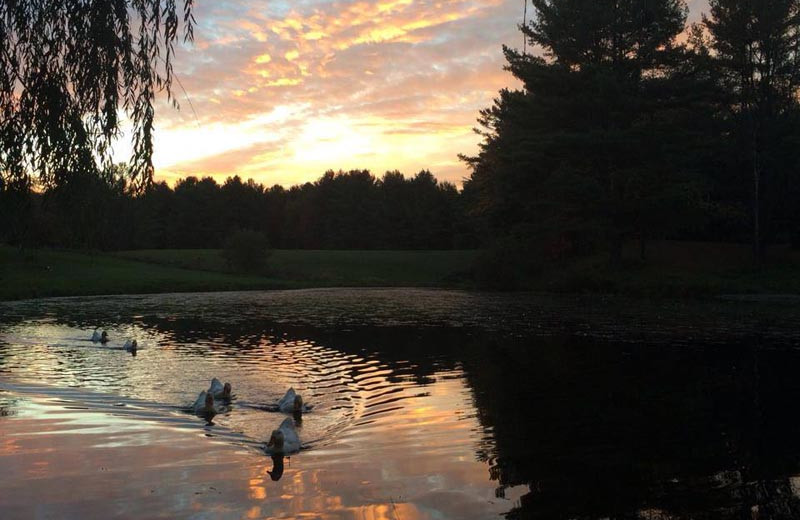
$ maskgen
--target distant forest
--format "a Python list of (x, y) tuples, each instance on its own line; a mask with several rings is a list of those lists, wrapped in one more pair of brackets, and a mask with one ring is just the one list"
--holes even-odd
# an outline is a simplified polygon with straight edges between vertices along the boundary
[(480, 148), (474, 156), (461, 156), (472, 171), (461, 191), (424, 170), (409, 179), (394, 171), (377, 178), (367, 171), (328, 172), (317, 181), (289, 188), (264, 186), (234, 177), (220, 186), (212, 179), (185, 178), (172, 188), (126, 167), (65, 169), (60, 163), (34, 162), (41, 172), (23, 168), (26, 147), (16, 155), (0, 153), (5, 173), (0, 184), (1, 240), (8, 243), (101, 249), (220, 247), (227, 236), (239, 229), (261, 232), (275, 248), (486, 248), (500, 267), (512, 264), (529, 271), (542, 262), (604, 253), (613, 265), (620, 260), (624, 242), (638, 241), (644, 259), (650, 239), (679, 239), (751, 243), (756, 263), (770, 244), (800, 244), (800, 0), (743, 1), (711, 0), (709, 13), (697, 25), (687, 25), (688, 8), (683, 0), (612, 1), (598, 0), (533, 0), (533, 18), (522, 30), (530, 45), (527, 52), (504, 47), (508, 70), (523, 86), (501, 91), (492, 106), (479, 113)]
[(21, 194), (5, 189), (0, 196), (0, 207), (14, 210), (5, 216), (1, 239), (11, 243), (47, 246), (101, 249), (220, 248), (231, 234), (239, 229), (263, 233), (272, 248), (333, 249), (444, 249), (477, 247), (476, 225), (469, 216), (464, 198), (453, 184), (437, 181), (429, 171), (422, 171), (409, 179), (399, 172), (387, 172), (380, 180), (365, 170), (325, 173), (319, 180), (285, 189), (278, 185), (267, 188), (251, 180), (244, 182), (238, 177), (230, 177), (221, 185), (211, 178), (188, 177), (178, 181), (173, 190), (164, 182), (153, 183), (142, 195), (133, 196), (127, 188), (125, 168), (116, 168), (101, 177), (90, 175), (72, 178), (70, 182), (46, 191)]

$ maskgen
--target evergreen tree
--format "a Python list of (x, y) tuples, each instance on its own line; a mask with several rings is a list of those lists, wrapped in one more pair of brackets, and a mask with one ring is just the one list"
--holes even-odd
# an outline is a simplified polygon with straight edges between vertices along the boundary
[(523, 90), (503, 90), (493, 106), (481, 112), (483, 142), (477, 157), (465, 158), (472, 167), (471, 188), (479, 191), (479, 210), (486, 214), (497, 235), (510, 237), (512, 243), (535, 245), (538, 252), (554, 256), (587, 250), (604, 243), (613, 261), (619, 261), (624, 238), (653, 234), (664, 212), (686, 197), (683, 166), (671, 160), (685, 137), (671, 130), (685, 115), (676, 110), (679, 91), (671, 80), (686, 54), (674, 41), (685, 27), (686, 5), (678, 0), (534, 0), (535, 20), (522, 29), (532, 44), (544, 51), (541, 57), (504, 49), (511, 73), (523, 82)]

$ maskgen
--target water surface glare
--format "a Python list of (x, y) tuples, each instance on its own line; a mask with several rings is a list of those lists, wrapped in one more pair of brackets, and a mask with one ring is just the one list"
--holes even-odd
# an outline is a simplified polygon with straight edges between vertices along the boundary
[[(512, 518), (750, 518), (755, 510), (764, 518), (800, 518), (800, 421), (792, 411), (800, 397), (797, 309), (738, 303), (630, 305), (624, 301), (413, 290), (333, 290), (58, 299), (0, 304), (0, 514), (3, 518), (58, 517), (269, 518), (290, 517), (371, 519)], [(291, 385), (314, 407), (296, 425), (305, 449), (285, 459), (270, 458), (262, 445), (286, 415), (268, 410)], [(210, 424), (185, 410), (214, 377), (233, 383), (234, 402)], [(105, 347), (87, 340), (96, 326), (107, 330), (112, 340)], [(139, 340), (135, 357), (119, 348), (127, 338)]]

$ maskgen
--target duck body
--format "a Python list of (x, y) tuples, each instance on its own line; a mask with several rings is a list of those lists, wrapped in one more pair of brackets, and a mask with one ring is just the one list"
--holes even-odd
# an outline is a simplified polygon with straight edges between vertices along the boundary
[(208, 392), (211, 393), (216, 396), (216, 394), (221, 393), (223, 390), (223, 385), (221, 381), (215, 377), (213, 378), (212, 378), (210, 386)]
[(297, 393), (292, 386), (279, 401), (278, 406), (279, 411), (285, 413), (302, 413), (310, 410), (312, 407), (304, 403), (301, 396)]
[(104, 344), (108, 341), (108, 337), (107, 333), (104, 329), (101, 334), (96, 328), (92, 334), (91, 341), (96, 343), (99, 342)]
[(222, 400), (231, 400), (231, 387), (230, 383), (223, 384), (219, 379), (213, 378), (209, 387), (208, 392), (213, 395), (215, 399)]
[(301, 447), (300, 439), (295, 428), (293, 419), (287, 417), (280, 425), (277, 430), (273, 431), (267, 445), (267, 451), (272, 454), (279, 455), (285, 455), (298, 452)]
[(215, 405), (213, 397), (214, 396), (205, 391), (201, 391), (192, 407), (195, 414), (205, 416), (212, 416), (217, 414), (218, 410)]

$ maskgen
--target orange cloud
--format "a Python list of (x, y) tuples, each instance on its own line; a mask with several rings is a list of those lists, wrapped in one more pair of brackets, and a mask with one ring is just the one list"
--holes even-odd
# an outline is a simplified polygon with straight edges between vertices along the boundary
[[(199, 3), (195, 14), (199, 22), (194, 47), (177, 49), (176, 73), (187, 94), (177, 93), (184, 110), (177, 112), (162, 106), (157, 112), (156, 171), (161, 176), (207, 173), (220, 177), (236, 174), (263, 182), (289, 184), (315, 179), (328, 168), (402, 169), (409, 173), (428, 167), (441, 179), (459, 182), (468, 171), (457, 159), (457, 153), (473, 154), (479, 139), (471, 132), (480, 109), (489, 106), (500, 88), (518, 86), (504, 67), (501, 45), (521, 47), (522, 39), (516, 25), (522, 22), (522, 9), (517, 0), (309, 0), (298, 4), (282, 0), (262, 4), (236, 0)], [(334, 128), (335, 137), (318, 130), (322, 128)], [(692, 0), (693, 15), (701, 7)]]

